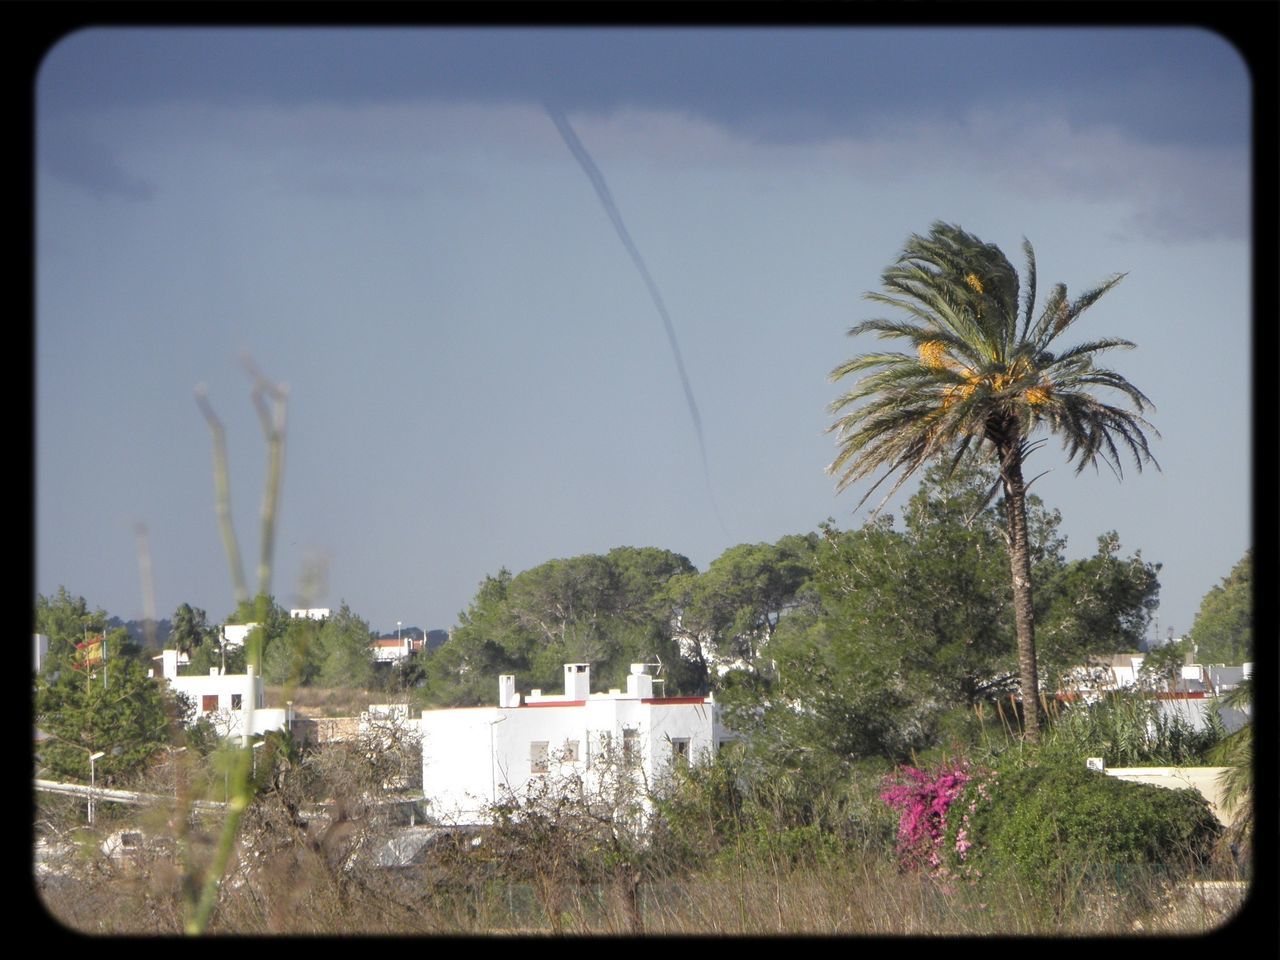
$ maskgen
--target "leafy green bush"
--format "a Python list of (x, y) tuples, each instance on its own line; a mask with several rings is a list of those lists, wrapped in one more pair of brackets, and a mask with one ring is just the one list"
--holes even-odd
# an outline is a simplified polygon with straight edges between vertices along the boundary
[(1152, 869), (1175, 877), (1206, 862), (1221, 829), (1206, 800), (1194, 790), (1173, 790), (1119, 780), (1074, 764), (1041, 763), (1017, 769), (1006, 769), (970, 782), (954, 808), (961, 815), (948, 817), (948, 850), (952, 851), (956, 872), (976, 878), (1011, 879), (1036, 895), (1062, 893), (1077, 889), (1081, 883), (1104, 877), (1123, 883), (1126, 876), (1149, 875)]

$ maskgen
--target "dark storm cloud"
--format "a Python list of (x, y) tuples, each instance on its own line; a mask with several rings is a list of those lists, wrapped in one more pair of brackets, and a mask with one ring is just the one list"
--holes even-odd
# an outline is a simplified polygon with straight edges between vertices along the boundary
[(1227, 42), (1205, 31), (1157, 29), (950, 29), (828, 28), (802, 29), (436, 29), (241, 29), (90, 31), (68, 37), (48, 55), (39, 82), (39, 108), (55, 113), (168, 100), (274, 104), (379, 102), (426, 98), (497, 102), (555, 102), (565, 110), (605, 112), (625, 107), (679, 110), (722, 124), (742, 136), (779, 142), (805, 142), (866, 133), (905, 115), (927, 120), (1006, 102), (1038, 102), (1075, 125), (1116, 123), (1153, 142), (1239, 144), (1248, 136), (1248, 90), (1245, 69)]

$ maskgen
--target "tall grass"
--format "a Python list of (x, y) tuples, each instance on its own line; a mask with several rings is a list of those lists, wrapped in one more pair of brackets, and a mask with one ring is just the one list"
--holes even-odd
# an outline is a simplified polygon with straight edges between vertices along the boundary
[[(1156, 872), (1143, 877), (1072, 879), (1052, 898), (1067, 907), (1058, 912), (1015, 885), (947, 890), (921, 875), (901, 873), (888, 859), (864, 856), (816, 867), (761, 863), (747, 873), (712, 867), (678, 878), (645, 881), (638, 892), (645, 935), (793, 935), (914, 936), (1194, 934), (1209, 931), (1230, 918), (1244, 896), (1240, 885), (1203, 883), (1169, 887)], [(566, 885), (558, 897), (557, 916), (551, 917), (531, 884), (488, 881), (431, 863), (405, 870), (338, 874), (309, 852), (287, 866), (281, 861), (255, 882), (229, 881), (207, 931), (213, 934), (361, 934), (370, 935), (529, 934), (634, 934), (630, 907), (608, 883)], [(55, 885), (45, 893), (53, 912), (72, 928), (90, 933), (173, 934), (183, 930), (179, 876), (156, 865), (100, 864), (96, 868), (92, 897), (76, 884)]]

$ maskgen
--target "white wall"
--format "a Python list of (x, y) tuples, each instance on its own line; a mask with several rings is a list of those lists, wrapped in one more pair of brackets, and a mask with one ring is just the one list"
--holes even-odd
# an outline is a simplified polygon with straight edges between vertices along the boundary
[(1206, 698), (1204, 699), (1162, 699), (1157, 702), (1160, 714), (1166, 717), (1178, 717), (1187, 722), (1197, 731), (1205, 729), (1207, 722), (1207, 716), (1210, 711), (1216, 711), (1228, 733), (1233, 733), (1250, 721), (1251, 709), (1235, 709), (1224, 707), (1217, 698)]
[(259, 625), (255, 623), (248, 624), (225, 624), (222, 629), (223, 633), (223, 641), (225, 646), (231, 647), (243, 645), (248, 633)]
[[(490, 747), (491, 725), (507, 712), (494, 707), (481, 707), (424, 711), (420, 723), (423, 763), (423, 792), (432, 803), (432, 814), (446, 822), (476, 823), (482, 811), (496, 798), (495, 783), (505, 782), (505, 773), (501, 779)], [(491, 730), (494, 736), (507, 723), (501, 722)]]
[[(670, 771), (673, 739), (688, 739), (690, 760), (713, 757), (718, 739), (729, 737), (717, 720), (715, 705), (709, 701), (665, 703), (619, 694), (594, 694), (578, 705), (549, 703), (511, 707), (490, 707), (424, 711), (421, 720), (424, 795), (432, 802), (435, 817), (465, 823), (488, 822), (487, 806), (507, 795), (522, 796), (535, 778), (580, 777), (588, 792), (598, 789), (605, 759), (621, 763), (625, 729), (635, 729), (638, 752), (636, 772), (646, 783), (655, 784)], [(534, 773), (531, 747), (534, 742), (548, 743), (548, 768), (545, 774)], [(566, 742), (576, 744), (577, 761), (567, 759)]]
[[(259, 734), (288, 727), (285, 709), (265, 709), (265, 694), (262, 678), (251, 673), (219, 675), (215, 672), (209, 675), (187, 676), (171, 676), (166, 678), (174, 690), (188, 696), (195, 708), (195, 719), (207, 715), (221, 735), (227, 737)], [(206, 710), (204, 697), (216, 697), (216, 707)], [(247, 731), (244, 725), (251, 709), (253, 716)], [(241, 698), (239, 708), (233, 706), (237, 695)]]

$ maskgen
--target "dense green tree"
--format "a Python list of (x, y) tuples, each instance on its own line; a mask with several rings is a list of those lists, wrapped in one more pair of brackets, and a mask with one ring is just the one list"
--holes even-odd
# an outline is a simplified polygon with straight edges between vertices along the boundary
[[(931, 466), (907, 507), (901, 529), (883, 514), (854, 532), (826, 527), (811, 580), (819, 602), (796, 610), (782, 622), (770, 647), (771, 666), (757, 682), (726, 690), (722, 696), (735, 727), (755, 733), (762, 752), (788, 763), (847, 763), (868, 755), (902, 759), (957, 734), (955, 724), (1014, 689), (1018, 678), (1014, 607), (999, 511), (983, 502), (994, 472), (965, 459), (952, 471), (941, 465)], [(1044, 628), (1042, 660), (1053, 674), (1095, 653), (1111, 652), (1116, 638), (1140, 633), (1158, 588), (1154, 569), (1137, 557), (1121, 560), (1115, 535), (1104, 536), (1098, 557), (1066, 562), (1057, 513), (1030, 496), (1027, 510), (1033, 573), (1044, 586), (1037, 594), (1037, 615)]]
[(420, 659), (425, 678), (419, 692), (424, 703), (435, 706), (471, 706), (492, 702), (496, 694), (496, 677), (504, 672), (527, 675), (528, 663), (525, 653), (531, 644), (510, 639), (517, 629), (506, 602), (512, 578), (511, 572), (504, 568), (495, 576), (486, 576), (467, 610), (459, 614), (458, 623), (445, 643)]
[(685, 655), (693, 659), (704, 673), (713, 678), (734, 668), (755, 674), (767, 658), (767, 648), (784, 616), (805, 601), (818, 541), (817, 534), (784, 537), (775, 544), (741, 544), (728, 549), (711, 563), (705, 572), (689, 571), (672, 579), (669, 592), (677, 620), (676, 636)]
[(167, 641), (168, 648), (177, 650), (190, 656), (198, 649), (209, 643), (217, 643), (217, 629), (208, 625), (206, 612), (185, 602), (176, 609), (172, 619)]
[(425, 678), (420, 690), (425, 703), (458, 705), (492, 702), (499, 673), (515, 673), (522, 688), (560, 689), (564, 662), (592, 663), (594, 686), (622, 685), (631, 662), (653, 662), (656, 656), (666, 668), (662, 675), (667, 693), (691, 692), (705, 684), (705, 674), (682, 659), (672, 631), (672, 608), (667, 583), (694, 569), (685, 557), (661, 549), (621, 547), (604, 554), (552, 560), (514, 576), (504, 569), (495, 577), (487, 577), (446, 643), (419, 661), (418, 669)]
[(1213, 587), (1203, 599), (1189, 634), (1201, 663), (1239, 664), (1253, 659), (1253, 584), (1251, 551), (1246, 550), (1245, 554), (1221, 583)]
[[(288, 611), (278, 605), (272, 596), (260, 595), (252, 600), (241, 601), (225, 622), (229, 624), (258, 624), (257, 628), (248, 632), (243, 649), (244, 664), (256, 664), (260, 674), (269, 683), (300, 682), (295, 672), (299, 664), (298, 650), (305, 647), (292, 632), (297, 621), (290, 618)], [(231, 665), (231, 651), (228, 650), (228, 670)]]
[(48, 597), (38, 594), (35, 607), (35, 632), (49, 636), (49, 646), (45, 672), (56, 669), (74, 655), (76, 644), (82, 643), (90, 633), (99, 634), (105, 632), (107, 620), (106, 610), (90, 610), (84, 597), (72, 595), (64, 586), (60, 586), (55, 594)]
[(261, 644), (261, 673), (267, 683), (282, 685), (309, 685), (317, 679), (322, 659), (319, 650), (319, 637), (323, 623), (307, 618), (291, 618), (285, 616), (273, 618), (251, 631), (246, 639), (245, 648), (251, 657), (255, 644)]
[(62, 668), (38, 679), (35, 707), (35, 726), (49, 737), (38, 745), (39, 766), (50, 779), (89, 781), (89, 755), (102, 751), (105, 755), (94, 763), (99, 782), (108, 784), (142, 770), (153, 755), (176, 736), (179, 707), (165, 683), (149, 677), (140, 663), (123, 657), (110, 662), (108, 668), (91, 671)]
[(1087, 663), (1089, 655), (1139, 650), (1158, 602), (1160, 565), (1145, 562), (1140, 551), (1128, 558), (1122, 557), (1118, 534), (1112, 531), (1099, 537), (1094, 556), (1072, 561), (1055, 569), (1033, 570), (1039, 581), (1036, 609), (1039, 653), (1051, 688), (1064, 669)]
[(332, 687), (341, 686), (367, 688), (372, 684), (374, 673), (370, 644), (375, 637), (367, 622), (353, 613), (344, 600), (338, 610), (322, 622), (316, 640), (315, 659), (318, 664), (317, 680), (320, 685)]
[[(1134, 345), (1122, 339), (1101, 339), (1062, 349), (1056, 341), (1077, 319), (1123, 277), (1117, 276), (1069, 301), (1065, 285), (1058, 284), (1036, 317), (1036, 270), (1032, 245), (1025, 241), (1026, 283), (1021, 302), (1019, 274), (1001, 250), (952, 225), (936, 222), (928, 236), (911, 235), (898, 261), (882, 272), (883, 292), (867, 293), (868, 299), (904, 312), (905, 319), (872, 319), (857, 324), (848, 332), (909, 341), (915, 352), (878, 352), (859, 355), (834, 369), (832, 381), (858, 374), (858, 383), (832, 404), (840, 451), (828, 470), (838, 476), (838, 490), (877, 473), (882, 473), (862, 502), (890, 475), (899, 475), (894, 489), (931, 460), (956, 460), (972, 447), (989, 456), (999, 469), (1013, 590), (1020, 679), (1028, 739), (1038, 739), (1038, 683), (1030, 544), (1023, 462), (1040, 441), (1031, 438), (1040, 427), (1060, 436), (1078, 471), (1102, 460), (1121, 473), (1120, 447), (1127, 449), (1139, 469), (1152, 459), (1144, 429), (1154, 429), (1140, 415), (1150, 405), (1145, 395), (1116, 372), (1094, 364), (1101, 352)], [(1134, 412), (1102, 401), (1093, 394), (1099, 388), (1114, 390), (1134, 407)]]

